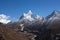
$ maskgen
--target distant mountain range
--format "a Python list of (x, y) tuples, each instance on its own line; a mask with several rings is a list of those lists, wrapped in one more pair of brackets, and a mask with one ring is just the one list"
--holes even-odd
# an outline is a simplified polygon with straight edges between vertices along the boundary
[(32, 24), (34, 25), (38, 24), (42, 25), (44, 22), (44, 18), (38, 15), (33, 15), (31, 11), (30, 9), (28, 13), (24, 13), (18, 20), (9, 22), (7, 25), (12, 26), (16, 27), (14, 26), (22, 24), (27, 25), (32, 25)]
[[(4, 30), (6, 30), (7, 33), (8, 34), (8, 32), (12, 34), (15, 34), (16, 35), (15, 37), (13, 37), (14, 35), (13, 36), (10, 36), (9, 34), (8, 38), (10, 37), (10, 38), (13, 37), (11, 40), (51, 40), (51, 38), (50, 37), (52, 37), (52, 35), (54, 35), (53, 37), (55, 37), (57, 34), (60, 34), (60, 12), (59, 11), (54, 11), (52, 13), (45, 18), (42, 17), (38, 15), (34, 15), (34, 14), (33, 15), (30, 9), (28, 13), (25, 13), (18, 20), (12, 21), (6, 24), (3, 23), (0, 23), (0, 30), (2, 31), (3, 30), (3, 32), (2, 33), (4, 32), (5, 33), (5, 35), (4, 34), (1, 35), (7, 36)], [(19, 37), (23, 37), (22, 39), (20, 38)], [(7, 40), (10, 40), (6, 38)], [(26, 38), (26, 39), (23, 39), (23, 38)], [(18, 37), (17, 39), (16, 36)], [(21, 34), (22, 36), (20, 36)], [(23, 35), (25, 35), (24, 37)], [(28, 36), (27, 38), (26, 36)], [(30, 39), (28, 39), (29, 37)], [(3, 29), (2, 26), (3, 26)], [(4, 27), (4, 26), (6, 26)], [(8, 30), (8, 32), (7, 31)], [(19, 34), (19, 36), (18, 35)], [(51, 34), (53, 34), (51, 35)], [(9, 31), (10, 31), (10, 32)], [(59, 37), (58, 37), (59, 38)], [(16, 39), (15, 38), (16, 38)]]
[[(32, 14), (31, 10), (30, 9), (28, 13), (25, 13), (16, 21), (15, 22), (27, 23), (39, 22), (43, 21), (44, 18), (38, 15), (36, 15)], [(13, 22), (13, 21), (12, 20), (12, 22)]]

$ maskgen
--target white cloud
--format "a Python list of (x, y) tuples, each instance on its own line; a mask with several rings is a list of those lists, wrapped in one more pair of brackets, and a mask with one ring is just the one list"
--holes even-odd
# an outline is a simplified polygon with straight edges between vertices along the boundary
[(9, 16), (3, 15), (5, 14), (0, 14), (0, 22), (6, 24), (12, 20), (9, 20)]

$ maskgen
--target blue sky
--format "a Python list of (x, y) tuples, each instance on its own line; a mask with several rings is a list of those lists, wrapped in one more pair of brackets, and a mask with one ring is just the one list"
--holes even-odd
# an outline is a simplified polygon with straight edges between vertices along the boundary
[(50, 14), (51, 14), (53, 10), (57, 10), (60, 11), (60, 0), (0, 0), (0, 14), (2, 14), (2, 13), (11, 17), (9, 18), (13, 20), (19, 18), (22, 14), (29, 11), (30, 10), (32, 10), (33, 14), (37, 14), (41, 16), (45, 17)]

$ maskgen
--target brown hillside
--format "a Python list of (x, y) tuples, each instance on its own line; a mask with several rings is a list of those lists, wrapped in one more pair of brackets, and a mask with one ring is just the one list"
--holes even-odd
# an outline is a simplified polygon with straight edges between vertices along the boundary
[(17, 33), (17, 29), (12, 29), (5, 26), (1, 24), (0, 25), (0, 40), (31, 40), (31, 37), (33, 37), (32, 34), (27, 33), (26, 35), (26, 33), (18, 32)]

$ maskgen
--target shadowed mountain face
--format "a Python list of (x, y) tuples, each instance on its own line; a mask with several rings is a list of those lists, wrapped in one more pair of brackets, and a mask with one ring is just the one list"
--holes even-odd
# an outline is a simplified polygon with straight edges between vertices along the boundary
[(47, 24), (47, 28), (52, 30), (53, 31), (54, 30), (56, 32), (60, 32), (60, 12), (56, 11), (55, 10), (52, 14), (47, 17), (47, 21), (48, 19)]
[[(49, 30), (51, 35), (50, 35), (52, 38), (52, 40), (56, 40), (60, 40), (60, 12), (56, 11), (55, 10), (52, 14), (47, 17), (47, 20), (45, 25), (47, 30)], [(58, 36), (57, 37), (57, 35), (58, 35)], [(57, 39), (57, 38), (58, 38), (59, 39)]]
[[(19, 17), (19, 20), (13, 22), (13, 21), (7, 24), (4, 24), (0, 23), (0, 40), (55, 40), (59, 40), (60, 36), (59, 33), (60, 35), (60, 12), (56, 11), (53, 11), (51, 15), (49, 15), (45, 18), (43, 18), (39, 16), (32, 16), (32, 12), (30, 10), (28, 13), (23, 15), (23, 17), (22, 15), (20, 19)], [(57, 38), (58, 38), (59, 39), (57, 39)]]

